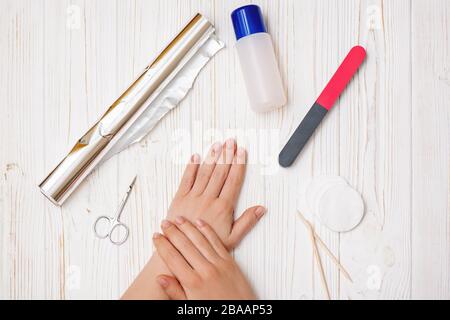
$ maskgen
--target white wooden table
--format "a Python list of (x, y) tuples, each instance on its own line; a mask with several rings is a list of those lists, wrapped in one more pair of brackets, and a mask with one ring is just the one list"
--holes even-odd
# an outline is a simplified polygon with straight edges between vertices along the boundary
[[(450, 212), (449, 208), (450, 96), (450, 0), (325, 1), (258, 1), (266, 15), (289, 96), (289, 104), (277, 111), (266, 114), (256, 114), (250, 110), (233, 45), (235, 41), (229, 14), (235, 7), (247, 1), (156, 1), (0, 0), (0, 298), (117, 299), (152, 255), (151, 234), (156, 231), (176, 189), (186, 159), (174, 151), (180, 144), (180, 132), (185, 133), (193, 152), (203, 152), (213, 141), (234, 135), (249, 149), (250, 162), (237, 213), (254, 203), (268, 206), (268, 214), (234, 254), (262, 298), (291, 299), (324, 299), (307, 232), (295, 212), (299, 191), (311, 176), (326, 174), (343, 176), (364, 196), (366, 215), (361, 225), (352, 232), (338, 235), (315, 223), (317, 231), (354, 277), (353, 285), (342, 277), (329, 259), (322, 255), (333, 299), (401, 298), (450, 299)], [(60, 209), (40, 195), (37, 185), (79, 138), (163, 46), (197, 12), (201, 12), (215, 24), (218, 36), (228, 45), (204, 68), (186, 99), (158, 125), (144, 141), (129, 148), (103, 165), (90, 176)], [(294, 166), (287, 170), (277, 167), (277, 154), (350, 47), (359, 43), (366, 45), (368, 56), (362, 68)], [(92, 223), (97, 216), (115, 209), (128, 183), (137, 172), (138, 182), (124, 213), (124, 219), (131, 229), (130, 240), (119, 248), (93, 237)]]

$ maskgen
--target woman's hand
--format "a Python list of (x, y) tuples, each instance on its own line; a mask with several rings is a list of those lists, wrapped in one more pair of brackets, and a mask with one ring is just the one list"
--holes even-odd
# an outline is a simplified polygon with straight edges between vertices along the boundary
[[(223, 144), (218, 142), (212, 146), (202, 165), (198, 155), (193, 155), (185, 170), (178, 190), (168, 211), (167, 219), (173, 222), (177, 216), (183, 215), (191, 222), (201, 219), (209, 223), (229, 250), (235, 248), (242, 239), (252, 228), (265, 212), (265, 208), (261, 206), (255, 206), (246, 210), (238, 219), (234, 220), (234, 211), (244, 179), (246, 163), (246, 149), (236, 147), (235, 139), (229, 139)], [(157, 252), (152, 257), (124, 294), (121, 299), (164, 299), (168, 297), (155, 280), (156, 275), (171, 273)]]
[(183, 299), (256, 299), (249, 283), (214, 230), (202, 220), (196, 220), (197, 227), (181, 216), (175, 218), (175, 224), (164, 219), (161, 226), (164, 234), (155, 233), (153, 240), (158, 253), (175, 277), (164, 275), (158, 276), (157, 281), (165, 291), (169, 298), (178, 300)]
[(246, 164), (246, 149), (238, 148), (234, 139), (229, 139), (224, 143), (215, 143), (210, 149), (204, 161), (200, 166), (200, 155), (194, 154), (186, 168), (176, 194), (169, 208), (167, 218), (173, 222), (176, 216), (182, 215), (191, 222), (201, 219), (211, 225), (225, 245), (230, 250), (235, 248), (245, 235), (265, 212), (265, 208), (260, 206), (248, 208), (235, 222), (233, 214), (244, 179)]

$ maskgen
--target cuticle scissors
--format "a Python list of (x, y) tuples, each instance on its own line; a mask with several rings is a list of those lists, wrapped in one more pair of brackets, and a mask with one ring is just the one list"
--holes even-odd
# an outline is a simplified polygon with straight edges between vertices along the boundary
[[(127, 239), (129, 235), (129, 230), (128, 226), (121, 222), (120, 218), (132, 190), (136, 181), (137, 176), (135, 176), (129, 186), (127, 191), (120, 204), (117, 210), (115, 215), (113, 217), (104, 215), (98, 217), (94, 224), (94, 232), (97, 237), (101, 239), (109, 238), (112, 243), (116, 245), (120, 245), (124, 243)], [(99, 222), (103, 220), (107, 222), (109, 226), (108, 227), (105, 233), (99, 232), (98, 229)], [(118, 232), (120, 228), (123, 230), (124, 234), (119, 240), (115, 240), (112, 236), (114, 231)]]

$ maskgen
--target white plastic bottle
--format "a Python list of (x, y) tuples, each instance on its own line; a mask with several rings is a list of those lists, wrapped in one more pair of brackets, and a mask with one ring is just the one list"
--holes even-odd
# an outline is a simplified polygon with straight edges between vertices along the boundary
[(271, 38), (266, 29), (260, 8), (255, 5), (248, 5), (236, 9), (232, 12), (231, 17), (237, 40), (236, 47), (240, 62), (243, 76), (252, 109), (257, 112), (265, 112), (270, 111), (282, 106), (286, 103), (286, 96), (277, 63)]

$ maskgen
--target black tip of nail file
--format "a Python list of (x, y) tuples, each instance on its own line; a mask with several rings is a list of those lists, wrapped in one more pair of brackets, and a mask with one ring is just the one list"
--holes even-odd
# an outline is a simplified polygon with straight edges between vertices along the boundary
[(294, 132), (280, 153), (278, 158), (279, 164), (283, 167), (289, 167), (295, 160), (307, 142), (314, 132), (316, 128), (320, 123), (327, 113), (328, 110), (319, 104), (315, 102)]

